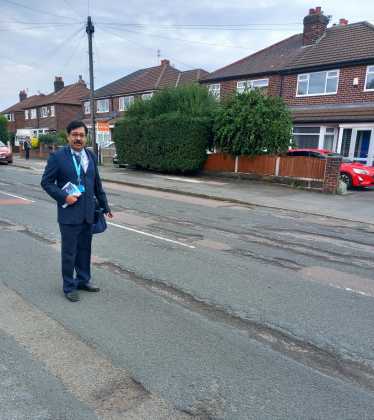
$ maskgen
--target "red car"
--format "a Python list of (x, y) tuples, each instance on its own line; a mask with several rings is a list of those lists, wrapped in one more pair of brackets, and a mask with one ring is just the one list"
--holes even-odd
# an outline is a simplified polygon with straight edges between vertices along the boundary
[[(374, 167), (365, 164), (355, 163), (343, 156), (341, 167), (340, 177), (347, 185), (347, 189), (353, 188), (351, 186), (368, 187), (374, 186)], [(307, 156), (317, 158), (324, 159), (328, 156), (341, 156), (340, 154), (329, 150), (299, 148), (286, 151), (287, 156)]]
[(13, 163), (13, 156), (9, 149), (4, 143), (0, 141), (0, 162), (2, 162)]

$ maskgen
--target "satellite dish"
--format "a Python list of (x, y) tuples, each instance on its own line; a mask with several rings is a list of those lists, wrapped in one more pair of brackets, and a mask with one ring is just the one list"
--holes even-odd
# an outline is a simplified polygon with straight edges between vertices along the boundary
[(84, 115), (82, 114), (78, 114), (76, 115), (77, 119), (82, 120), (84, 117)]
[(111, 111), (109, 114), (111, 118), (115, 118), (117, 115), (118, 114), (114, 111)]

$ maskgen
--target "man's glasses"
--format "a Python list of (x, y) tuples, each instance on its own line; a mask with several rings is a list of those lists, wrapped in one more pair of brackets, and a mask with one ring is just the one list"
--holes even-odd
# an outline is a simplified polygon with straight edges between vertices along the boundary
[(70, 133), (70, 136), (76, 139), (76, 138), (80, 137), (78, 138), (83, 139), (87, 136), (85, 135), (87, 134), (77, 133), (73, 132), (75, 133)]

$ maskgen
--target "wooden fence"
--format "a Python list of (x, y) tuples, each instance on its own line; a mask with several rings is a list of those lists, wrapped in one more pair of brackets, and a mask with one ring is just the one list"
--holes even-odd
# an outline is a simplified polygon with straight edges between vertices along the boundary
[(324, 179), (326, 160), (316, 158), (308, 157), (290, 157), (280, 158), (279, 169), (278, 176), (283, 176), (303, 178), (316, 179)]
[(113, 165), (113, 157), (116, 152), (116, 149), (113, 147), (108, 148), (110, 147), (106, 148), (101, 148), (100, 151), (100, 163), (107, 165)]
[(277, 157), (262, 155), (249, 158), (246, 156), (240, 156), (233, 159), (230, 155), (214, 154), (209, 154), (204, 165), (204, 170), (227, 172), (269, 175), (284, 177), (290, 177), (320, 180), (324, 179), (326, 161), (321, 159), (306, 157)]

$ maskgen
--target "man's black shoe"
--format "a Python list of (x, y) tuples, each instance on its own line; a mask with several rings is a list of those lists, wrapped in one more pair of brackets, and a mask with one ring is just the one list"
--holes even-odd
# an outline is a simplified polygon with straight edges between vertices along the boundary
[(78, 291), (74, 291), (66, 293), (66, 297), (69, 301), (74, 302), (80, 301), (79, 300), (79, 296), (77, 292)]
[(90, 283), (84, 286), (77, 287), (78, 289), (83, 290), (90, 292), (98, 292), (100, 291), (100, 287), (92, 285)]

